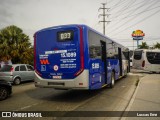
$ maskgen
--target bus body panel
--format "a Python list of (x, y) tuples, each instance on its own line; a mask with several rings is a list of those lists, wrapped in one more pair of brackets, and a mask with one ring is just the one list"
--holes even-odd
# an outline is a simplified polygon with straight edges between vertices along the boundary
[[(62, 26), (58, 26), (50, 28), (44, 29), (35, 33), (35, 47), (36, 45), (35, 52), (35, 86), (38, 87), (51, 87), (59, 89), (89, 89), (89, 79), (88, 66), (89, 68), (88, 61), (88, 44), (86, 44), (87, 40), (87, 35), (88, 35), (86, 31), (88, 30), (86, 26), (84, 24), (83, 26), (77, 25), (66, 25)], [(63, 41), (59, 41), (58, 38), (58, 33), (60, 32), (64, 33), (68, 31), (73, 31), (73, 36), (72, 40)], [(84, 58), (83, 64), (84, 64), (83, 72), (79, 70), (81, 70), (81, 48), (79, 47), (82, 47), (82, 51), (85, 57)], [(79, 72), (79, 71), (82, 72), (78, 76), (74, 75)]]
[(136, 50), (134, 51), (133, 64), (133, 68), (141, 70), (149, 71), (154, 72), (160, 72), (160, 50), (153, 50), (139, 49), (141, 50)]
[[(118, 53), (118, 48), (122, 48), (122, 52), (124, 52), (126, 48), (121, 45), (97, 32), (89, 27), (85, 25), (66, 25), (62, 26), (58, 26), (41, 30), (35, 33), (35, 72), (35, 87), (50, 87), (60, 89), (100, 89), (106, 85), (111, 83), (111, 73), (114, 72), (115, 76), (115, 80), (120, 78), (120, 63), (118, 57), (117, 59)], [(73, 34), (72, 39), (64, 41), (59, 41), (59, 32), (62, 36), (68, 31)], [(91, 57), (91, 50), (95, 45), (92, 46), (93, 43), (97, 45), (96, 49), (100, 50), (98, 54), (99, 56), (95, 58)], [(106, 55), (116, 55), (113, 57), (107, 56), (105, 61), (103, 57), (104, 54), (102, 50), (102, 43), (106, 43)], [(122, 60), (122, 76), (126, 75), (125, 71), (127, 70), (127, 66), (125, 60)], [(90, 40), (93, 42), (90, 44)], [(82, 64), (84, 65), (82, 70)], [(106, 68), (106, 73), (105, 71)]]
[(108, 72), (110, 73), (109, 76), (110, 74), (109, 81), (110, 84), (111, 80), (110, 82), (111, 77), (111, 73), (113, 71), (115, 71), (115, 80), (119, 79), (120, 75), (120, 73), (119, 60), (117, 59), (108, 59), (108, 66), (110, 69)]
[[(36, 71), (37, 71), (41, 74), (44, 79), (49, 79), (53, 80), (58, 78), (61, 79), (73, 79), (75, 78), (74, 74), (78, 71), (80, 70), (80, 55), (79, 57), (80, 51), (79, 49), (80, 45), (80, 37), (78, 31), (79, 33), (79, 29), (80, 28), (71, 26), (72, 27), (67, 27), (48, 29), (50, 30), (41, 31), (36, 34), (36, 45), (38, 46), (36, 49), (36, 58)], [(63, 41), (59, 41), (57, 37), (58, 32), (63, 32), (67, 31), (73, 31), (74, 37), (73, 35), (73, 39), (69, 41), (70, 40)]]
[(112, 71), (115, 71), (115, 80), (118, 80), (120, 76), (120, 72), (119, 61), (114, 59), (109, 59), (105, 61), (107, 61), (107, 65), (109, 65), (105, 67), (107, 67), (107, 77), (106, 81), (105, 80), (104, 67), (104, 63), (99, 59), (91, 59), (90, 62), (89, 72), (90, 84), (90, 89), (98, 89), (102, 87), (106, 84), (106, 83), (107, 80), (107, 84), (110, 84), (111, 82), (111, 75)]
[(133, 63), (132, 67), (135, 69), (143, 70), (142, 63), (144, 61), (144, 57), (143, 50), (136, 50), (138, 51), (134, 51), (133, 59)]
[(54, 81), (50, 79), (45, 79), (40, 76), (35, 72), (35, 86), (37, 87), (46, 88), (50, 88), (65, 89), (89, 89), (89, 80), (88, 82), (89, 78), (89, 74), (88, 70), (84, 70), (79, 76), (74, 79), (66, 79), (68, 80), (64, 79), (55, 79)]
[(101, 60), (99, 59), (92, 59), (91, 61), (90, 59), (89, 65), (89, 69), (90, 67), (89, 72), (90, 85), (90, 89), (96, 89), (101, 87), (103, 83), (104, 85), (105, 82), (104, 77), (102, 73), (104, 70), (104, 65), (103, 65)]
[[(127, 49), (122, 46), (118, 44), (113, 42), (113, 41), (108, 38), (103, 36), (104, 35), (99, 34), (93, 30), (91, 29), (89, 29), (88, 32), (88, 38), (89, 44), (88, 42), (89, 52), (89, 56), (90, 65), (89, 69), (90, 77), (90, 89), (100, 89), (98, 88), (105, 86), (103, 85), (110, 84), (111, 82), (111, 73), (114, 72), (115, 76), (115, 80), (119, 79), (120, 77), (120, 68), (119, 59), (115, 56), (118, 56), (118, 47), (121, 48), (122, 51), (120, 52), (123, 52)], [(105, 79), (104, 71), (105, 73), (104, 67), (105, 69), (103, 58), (103, 54), (105, 54), (103, 50), (102, 49), (101, 41), (104, 41), (106, 44), (106, 52), (107, 56), (108, 54), (112, 56), (108, 56), (105, 61), (106, 61), (107, 75)], [(127, 74), (128, 64), (128, 60), (124, 60), (124, 56), (122, 60), (122, 75), (121, 77)]]
[(151, 50), (149, 51), (150, 50), (146, 51), (145, 55), (144, 55), (146, 59), (145, 58), (145, 63), (144, 70), (154, 72), (160, 72), (160, 50)]

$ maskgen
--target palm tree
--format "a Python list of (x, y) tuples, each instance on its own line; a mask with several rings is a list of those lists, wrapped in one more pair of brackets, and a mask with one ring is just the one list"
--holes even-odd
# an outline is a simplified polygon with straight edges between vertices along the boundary
[(154, 46), (154, 48), (156, 48), (160, 49), (160, 43), (157, 42)]
[(33, 49), (30, 48), (32, 47), (30, 42), (29, 41), (29, 36), (25, 35), (22, 30), (23, 29), (21, 29), (16, 26), (12, 25), (13, 26), (9, 26), (5, 28), (0, 31), (0, 61), (6, 61), (11, 59), (13, 63), (29, 63), (29, 57), (30, 59), (33, 55)]
[(139, 45), (138, 48), (141, 49), (148, 49), (149, 47), (146, 42), (142, 42), (142, 45)]

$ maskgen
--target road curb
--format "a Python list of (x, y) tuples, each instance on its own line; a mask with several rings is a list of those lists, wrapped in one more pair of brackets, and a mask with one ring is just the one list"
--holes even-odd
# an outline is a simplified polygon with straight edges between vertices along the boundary
[[(125, 114), (125, 112), (130, 111), (130, 110), (132, 106), (138, 91), (140, 84), (141, 86), (142, 78), (143, 80), (145, 76), (143, 77), (140, 79), (139, 78), (139, 82), (130, 100), (129, 103), (125, 109), (124, 112)], [(127, 117), (122, 117), (125, 115), (123, 114), (121, 118), (119, 119), (122, 120), (126, 120)], [(139, 77), (140, 77), (140, 76), (139, 75)]]

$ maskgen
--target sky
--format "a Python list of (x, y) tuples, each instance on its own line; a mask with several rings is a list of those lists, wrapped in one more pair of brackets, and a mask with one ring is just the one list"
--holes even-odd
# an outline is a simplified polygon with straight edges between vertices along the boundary
[[(11, 25), (15, 25), (19, 27), (23, 30), (25, 34), (29, 35), (32, 45), (33, 43), (33, 35), (35, 32), (44, 28), (60, 25), (71, 24), (85, 24), (98, 31), (103, 33), (103, 24), (98, 21), (102, 21), (102, 16), (99, 16), (99, 14), (102, 14), (102, 10), (97, 10), (102, 7), (102, 3), (106, 3), (106, 7), (111, 9), (105, 12), (110, 15), (105, 19), (110, 22), (106, 26), (106, 35), (117, 42), (131, 49), (136, 49), (136, 41), (133, 41), (131, 36), (132, 32), (139, 29), (143, 31), (145, 35), (143, 42), (147, 42), (148, 45), (152, 46), (158, 42), (160, 43), (160, 0), (0, 0), (0, 29), (4, 28)], [(140, 45), (142, 42), (140, 40)]]

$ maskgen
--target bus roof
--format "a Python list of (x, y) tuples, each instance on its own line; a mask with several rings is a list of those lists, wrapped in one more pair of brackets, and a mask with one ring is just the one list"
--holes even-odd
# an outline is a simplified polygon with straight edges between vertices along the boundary
[(69, 24), (67, 25), (62, 25), (50, 27), (42, 29), (36, 32), (35, 34), (38, 33), (48, 30), (51, 30), (59, 28), (68, 27), (72, 27), (79, 26), (87, 28), (102, 36), (106, 38), (107, 39), (108, 39), (113, 42), (117, 44), (122, 47), (126, 48), (128, 47), (126, 47), (112, 39), (106, 36), (101, 33), (86, 25), (82, 24)]

